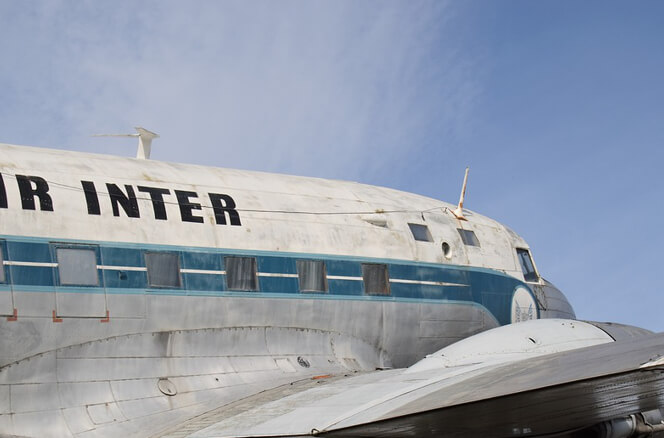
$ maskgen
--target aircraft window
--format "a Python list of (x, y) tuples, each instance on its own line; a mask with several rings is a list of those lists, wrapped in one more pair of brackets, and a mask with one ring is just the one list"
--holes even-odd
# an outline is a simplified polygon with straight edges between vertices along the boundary
[(0, 283), (4, 283), (5, 281), (5, 272), (3, 256), (2, 251), (2, 247), (0, 244)]
[(323, 261), (313, 260), (297, 260), (297, 269), (299, 281), (299, 290), (302, 292), (327, 292), (327, 287), (325, 263)]
[(387, 265), (381, 264), (362, 264), (362, 270), (365, 292), (368, 295), (390, 295), (389, 279)]
[(479, 247), (480, 243), (475, 234), (472, 230), (457, 229), (461, 237), (464, 244), (468, 246), (475, 246)]
[(533, 262), (530, 254), (527, 249), (516, 248), (517, 253), (524, 277), (525, 281), (530, 282), (535, 282), (539, 281), (539, 277), (535, 270)]
[(425, 225), (411, 223), (407, 223), (415, 240), (420, 241), (432, 242), (433, 240), (430, 232), (427, 226)]
[(256, 259), (252, 257), (225, 257), (225, 265), (227, 286), (229, 290), (250, 291), (254, 291), (258, 289), (257, 270)]
[(93, 286), (97, 286), (99, 282), (97, 267), (96, 252), (92, 249), (61, 248), (57, 248), (56, 252), (60, 285)]
[(325, 271), (325, 262), (321, 260), (297, 260), (297, 275), (300, 281), (300, 292), (327, 292), (327, 277)]
[(177, 288), (181, 287), (179, 256), (177, 253), (160, 252), (146, 252), (145, 257), (147, 269), (148, 281), (150, 287), (172, 287)]

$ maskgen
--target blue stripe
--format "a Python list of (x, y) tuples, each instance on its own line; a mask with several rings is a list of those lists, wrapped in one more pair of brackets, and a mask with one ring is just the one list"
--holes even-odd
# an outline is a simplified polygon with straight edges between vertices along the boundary
[(206, 252), (195, 252), (191, 251), (182, 253), (182, 265), (184, 269), (194, 269), (215, 271), (219, 271), (223, 270), (222, 264), (223, 262), (221, 257), (217, 254)]
[(104, 284), (108, 290), (117, 288), (122, 289), (144, 289), (148, 287), (147, 280), (147, 273), (144, 271), (141, 272), (133, 271), (103, 270), (104, 280)]
[[(124, 294), (226, 296), (267, 297), (309, 299), (337, 299), (427, 303), (456, 302), (476, 305), (489, 310), (502, 325), (510, 322), (512, 297), (515, 288), (524, 283), (501, 272), (483, 268), (418, 262), (407, 260), (381, 259), (327, 255), (260, 251), (247, 251), (193, 247), (179, 247), (163, 245), (140, 245), (131, 243), (85, 242), (73, 240), (50, 243), (45, 239), (5, 236), (6, 242), (0, 241), (7, 250), (7, 259), (14, 261), (56, 263), (54, 248), (79, 243), (86, 246), (97, 245), (98, 262), (106, 266), (145, 267), (144, 252), (157, 250), (178, 252), (182, 269), (220, 271), (224, 269), (223, 255), (244, 255), (256, 257), (259, 272), (264, 273), (297, 275), (296, 260), (301, 259), (325, 260), (327, 276), (357, 277), (358, 280), (328, 279), (329, 292), (325, 293), (299, 293), (298, 278), (259, 276), (259, 292), (247, 292), (227, 291), (225, 276), (218, 274), (182, 273), (182, 289), (148, 288), (146, 271), (116, 270), (108, 269), (100, 270), (100, 287), (57, 287), (57, 268), (24, 266), (11, 266), (8, 275), (16, 291), (47, 292), (100, 293)], [(387, 263), (390, 279), (453, 283), (466, 286), (399, 283), (391, 282), (391, 296), (365, 296), (361, 263)]]
[[(143, 251), (152, 251), (201, 252), (214, 254), (233, 255), (287, 257), (295, 259), (304, 259), (325, 260), (327, 264), (336, 261), (344, 262), (357, 267), (357, 275), (361, 276), (360, 267), (354, 264), (359, 262), (391, 264), (397, 263), (406, 266), (438, 268), (456, 268), (464, 271), (483, 272), (510, 278), (514, 278), (504, 273), (487, 268), (462, 265), (444, 264), (398, 259), (382, 258), (371, 258), (356, 256), (346, 256), (312, 253), (286, 252), (254, 250), (243, 250), (219, 248), (148, 244), (140, 244), (129, 242), (86, 241), (71, 239), (51, 240), (55, 243), (63, 242), (84, 245), (98, 245), (103, 249), (107, 248), (126, 249), (138, 249), (140, 254)], [(49, 239), (33, 237), (0, 235), (0, 239), (12, 240), (14, 242), (31, 242), (40, 243), (48, 246)], [(328, 271), (328, 275), (347, 275), (345, 274), (334, 274)], [(116, 266), (132, 266), (127, 264), (119, 264)], [(144, 263), (142, 262), (138, 266), (145, 267)]]
[(16, 261), (37, 262), (52, 262), (52, 257), (50, 245), (44, 242), (31, 242), (13, 241), (7, 240), (6, 243), (7, 244), (8, 260)]
[(257, 257), (257, 267), (259, 272), (268, 273), (297, 274), (295, 258), (279, 256), (281, 257), (267, 256), (261, 256), (263, 255)]
[(102, 261), (103, 265), (112, 266), (143, 267), (145, 267), (144, 255), (142, 250), (135, 248), (118, 247), (108, 246), (102, 246)]
[(225, 290), (225, 284), (224, 277), (220, 275), (198, 274), (182, 274), (184, 285), (189, 295), (193, 291), (199, 290), (200, 291), (220, 291)]
[(39, 267), (17, 266), (10, 266), (11, 279), (14, 286), (19, 285), (42, 286), (54, 286), (54, 269), (49, 267)]

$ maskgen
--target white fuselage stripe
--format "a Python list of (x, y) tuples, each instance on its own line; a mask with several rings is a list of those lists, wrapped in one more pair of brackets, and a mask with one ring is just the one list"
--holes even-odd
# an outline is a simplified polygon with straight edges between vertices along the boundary
[(329, 280), (343, 280), (358, 281), (362, 281), (363, 279), (362, 277), (342, 276), (338, 276), (330, 275), (326, 277)]
[[(458, 283), (402, 279), (389, 279), (390, 283), (439, 286), (458, 287), (469, 287), (469, 285)], [(44, 262), (5, 261), (4, 261), (3, 265), (14, 266), (39, 267), (58, 267), (58, 263)], [(97, 265), (97, 269), (105, 270), (124, 271), (143, 272), (147, 271), (147, 267), (103, 265)], [(226, 271), (222, 270), (181, 269), (180, 273), (189, 274), (220, 275), (226, 275)], [(269, 273), (259, 272), (257, 277), (294, 278), (298, 278), (298, 274), (278, 273)], [(326, 279), (331, 280), (362, 281), (363, 277), (328, 275)]]
[(272, 273), (258, 273), (259, 278), (260, 277), (270, 277), (289, 278), (298, 278), (298, 274), (292, 274)]
[(470, 287), (466, 284), (452, 283), (446, 282), (426, 281), (418, 280), (396, 279), (390, 279), (390, 283), (414, 284), (425, 285), (444, 286)]
[(227, 271), (212, 270), (190, 269), (180, 269), (181, 274), (182, 273), (189, 274), (197, 274), (216, 275), (225, 275)]
[(108, 270), (125, 271), (129, 271), (142, 272), (147, 271), (147, 267), (141, 267), (119, 266), (99, 265), (98, 264), (97, 269)]
[(4, 265), (13, 266), (17, 266), (40, 267), (57, 267), (58, 265), (57, 263), (47, 262), (34, 262), (14, 261), (3, 261)]

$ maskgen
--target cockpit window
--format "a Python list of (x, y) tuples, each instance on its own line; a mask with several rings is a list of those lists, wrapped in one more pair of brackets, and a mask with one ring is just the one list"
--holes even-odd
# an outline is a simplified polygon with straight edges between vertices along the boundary
[(525, 281), (530, 282), (535, 282), (539, 281), (539, 277), (535, 269), (529, 250), (525, 249), (517, 248), (516, 250), (521, 267), (524, 277)]
[(407, 223), (415, 240), (419, 241), (432, 242), (433, 240), (430, 232), (427, 226), (425, 225), (411, 223)]
[(458, 231), (464, 244), (468, 246), (475, 246), (479, 247), (480, 243), (477, 237), (473, 231), (469, 230), (461, 229), (459, 227)]

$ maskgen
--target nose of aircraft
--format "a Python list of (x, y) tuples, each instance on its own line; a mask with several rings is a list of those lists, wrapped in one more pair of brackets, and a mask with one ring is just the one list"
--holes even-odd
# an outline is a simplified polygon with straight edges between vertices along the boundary
[(531, 284), (537, 299), (541, 318), (553, 318), (576, 319), (576, 315), (574, 310), (567, 298), (555, 285), (544, 279), (543, 278), (541, 284)]

